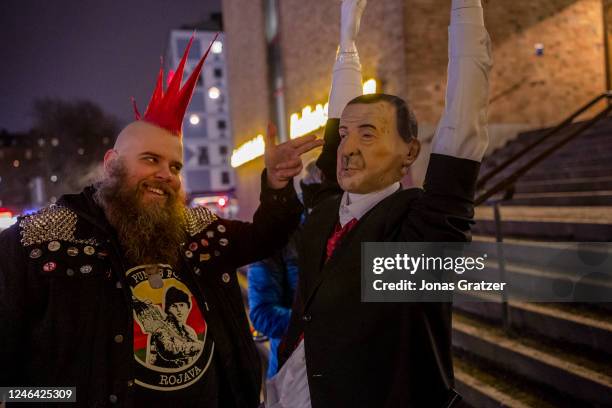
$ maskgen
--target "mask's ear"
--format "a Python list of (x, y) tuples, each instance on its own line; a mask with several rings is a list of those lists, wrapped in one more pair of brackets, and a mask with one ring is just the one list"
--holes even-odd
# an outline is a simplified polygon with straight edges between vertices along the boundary
[(105, 154), (103, 163), (104, 167), (104, 171), (107, 176), (110, 172), (110, 168), (113, 162), (118, 159), (118, 153), (117, 151), (113, 149), (109, 149)]
[(413, 137), (409, 144), (408, 152), (406, 154), (402, 163), (402, 174), (406, 175), (408, 172), (410, 167), (418, 157), (421, 149), (420, 141)]
[(421, 149), (421, 144), (419, 140), (413, 137), (410, 144), (410, 148), (407, 159), (410, 160), (410, 164), (412, 164), (418, 157), (420, 153)]

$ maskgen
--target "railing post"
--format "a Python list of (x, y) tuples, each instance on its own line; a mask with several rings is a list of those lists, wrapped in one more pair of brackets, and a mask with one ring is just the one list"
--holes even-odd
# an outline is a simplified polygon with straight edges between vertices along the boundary
[[(498, 269), (499, 269), (500, 282), (506, 282), (505, 257), (502, 242), (503, 244), (503, 237), (500, 207), (501, 200), (496, 200), (493, 202), (493, 206), (495, 225), (495, 231), (497, 246)], [(510, 320), (507, 295), (505, 291), (502, 291), (502, 299), (501, 303), (502, 311), (502, 324), (504, 331), (509, 332), (510, 330)]]

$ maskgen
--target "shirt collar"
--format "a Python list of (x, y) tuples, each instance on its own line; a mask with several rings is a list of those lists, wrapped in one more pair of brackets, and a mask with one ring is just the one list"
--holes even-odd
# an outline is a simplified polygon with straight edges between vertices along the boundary
[(350, 220), (354, 218), (358, 220), (366, 213), (381, 201), (401, 188), (399, 182), (396, 182), (381, 190), (365, 194), (359, 194), (344, 192), (339, 209), (339, 221), (341, 226), (344, 227)]

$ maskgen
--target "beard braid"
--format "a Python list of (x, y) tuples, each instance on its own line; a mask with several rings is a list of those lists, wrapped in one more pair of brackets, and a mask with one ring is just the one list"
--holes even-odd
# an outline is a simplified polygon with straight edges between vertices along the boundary
[(151, 186), (162, 189), (167, 194), (165, 203), (152, 203), (146, 204), (142, 202), (143, 188), (140, 183), (132, 187), (127, 184), (127, 169), (122, 159), (118, 159), (110, 168), (108, 176), (101, 181), (94, 196), (95, 201), (103, 208), (110, 223), (117, 231), (118, 237), (127, 259), (132, 266), (163, 263), (171, 265), (176, 270), (179, 263), (180, 246), (186, 240), (185, 206), (182, 200), (183, 195), (176, 193), (167, 187), (151, 182), (146, 182)]

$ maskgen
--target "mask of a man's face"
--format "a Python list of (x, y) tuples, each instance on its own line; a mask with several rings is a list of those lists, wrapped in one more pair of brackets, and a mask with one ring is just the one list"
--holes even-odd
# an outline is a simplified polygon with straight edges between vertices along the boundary
[(361, 194), (369, 193), (381, 190), (402, 178), (408, 166), (415, 160), (418, 153), (418, 141), (414, 140), (409, 143), (405, 142), (398, 133), (395, 107), (386, 101), (381, 101), (376, 103), (364, 104), (351, 104), (344, 109), (340, 122), (339, 130), (341, 141), (337, 151), (337, 177), (339, 184), (344, 191)]

